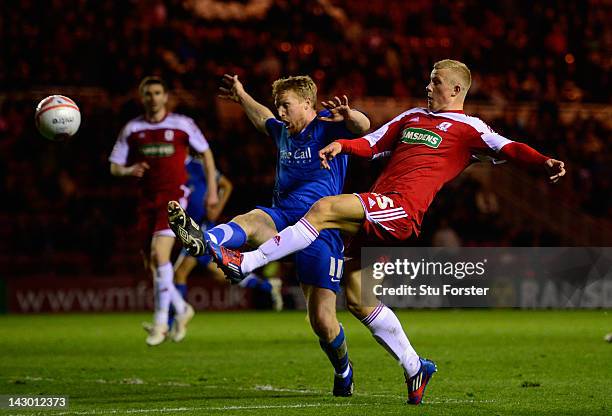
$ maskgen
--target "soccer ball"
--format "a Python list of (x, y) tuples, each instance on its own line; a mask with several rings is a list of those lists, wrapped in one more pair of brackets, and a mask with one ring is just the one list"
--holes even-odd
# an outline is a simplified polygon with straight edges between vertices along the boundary
[(66, 139), (74, 135), (79, 128), (81, 120), (80, 110), (74, 101), (65, 96), (59, 95), (52, 95), (41, 100), (36, 107), (35, 118), (36, 127), (41, 134), (49, 140), (58, 141)]

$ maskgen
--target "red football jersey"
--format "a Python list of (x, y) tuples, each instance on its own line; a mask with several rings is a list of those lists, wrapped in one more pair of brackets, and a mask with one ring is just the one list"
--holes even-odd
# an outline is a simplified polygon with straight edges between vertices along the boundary
[(208, 149), (209, 145), (199, 128), (191, 118), (179, 114), (169, 113), (162, 121), (155, 123), (149, 122), (142, 116), (129, 121), (120, 132), (108, 161), (124, 166), (138, 162), (146, 161), (150, 167), (142, 178), (143, 189), (147, 197), (169, 191), (174, 192), (185, 184), (187, 177), (185, 167), (185, 162), (189, 147), (201, 153)]
[(400, 193), (405, 211), (419, 227), (427, 209), (441, 187), (459, 174), (469, 165), (471, 157), (481, 154), (493, 157), (504, 146), (512, 141), (496, 133), (479, 118), (465, 115), (462, 111), (451, 111), (435, 113), (423, 108), (415, 108), (401, 114), (372, 133), (363, 137), (370, 143), (374, 158), (390, 154), (390, 160), (370, 191), (382, 194), (390, 192)]

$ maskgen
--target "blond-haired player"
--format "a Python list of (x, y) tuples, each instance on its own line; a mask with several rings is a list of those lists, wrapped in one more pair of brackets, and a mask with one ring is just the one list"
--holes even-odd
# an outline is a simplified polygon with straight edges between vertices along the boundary
[[(309, 76), (294, 76), (276, 80), (272, 86), (272, 95), (279, 119), (274, 117), (272, 111), (252, 98), (245, 90), (237, 76), (224, 75), (220, 96), (239, 103), (256, 129), (272, 138), (276, 144), (278, 155), (276, 178), (271, 207), (260, 207), (204, 233), (204, 239), (229, 248), (241, 246), (246, 243), (257, 246), (275, 235), (280, 230), (298, 221), (318, 199), (342, 192), (349, 157), (340, 157), (331, 162), (328, 170), (321, 170), (318, 155), (320, 150), (337, 138), (348, 136), (356, 137), (366, 132), (370, 125), (368, 118), (360, 112), (350, 108), (346, 95), (323, 103), (324, 110), (318, 113), (316, 109), (317, 86)], [(311, 326), (335, 371), (333, 394), (337, 396), (350, 396), (353, 390), (352, 368), (349, 361), (344, 332), (336, 317), (336, 294), (339, 289), (343, 271), (343, 242), (338, 230), (328, 230), (321, 233), (321, 238), (307, 249), (296, 253), (294, 257), (298, 281), (306, 298)], [(169, 205), (169, 222), (178, 233), (186, 224), (187, 216), (176, 202)], [(199, 249), (191, 253), (201, 256), (204, 252), (204, 240), (199, 240)]]
[[(465, 98), (471, 83), (471, 75), (466, 65), (458, 61), (447, 59), (434, 64), (427, 87), (427, 108), (413, 108), (402, 113), (372, 133), (354, 140), (336, 140), (319, 152), (321, 164), (327, 170), (337, 158), (348, 154), (372, 159), (389, 155), (389, 161), (369, 192), (325, 197), (316, 202), (304, 217), (294, 225), (286, 228), (253, 251), (244, 254), (209, 243), (209, 247), (216, 261), (233, 280), (239, 280), (242, 275), (269, 262), (306, 248), (318, 240), (319, 236), (330, 229), (339, 230), (351, 236), (360, 235), (352, 244), (357, 250), (363, 244), (385, 241), (402, 241), (419, 234), (423, 217), (434, 197), (444, 184), (456, 177), (469, 165), (474, 155), (485, 155), (508, 160), (530, 168), (541, 170), (553, 183), (565, 174), (564, 163), (539, 153), (527, 145), (510, 140), (498, 134), (478, 118), (466, 115), (463, 110)], [(361, 283), (357, 274), (350, 274), (345, 283), (348, 309), (366, 325), (373, 335), (402, 365), (408, 387), (408, 402), (415, 405), (421, 402), (426, 386), (436, 369), (434, 362), (420, 357), (411, 345), (399, 321), (393, 312), (380, 302), (375, 306), (361, 302)]]

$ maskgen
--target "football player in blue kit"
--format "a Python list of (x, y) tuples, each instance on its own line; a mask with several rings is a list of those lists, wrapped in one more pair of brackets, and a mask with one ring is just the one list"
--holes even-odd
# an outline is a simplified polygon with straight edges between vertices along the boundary
[[(277, 146), (276, 180), (273, 194), (272, 207), (260, 207), (204, 232), (204, 239), (226, 248), (238, 248), (246, 243), (256, 246), (276, 235), (278, 231), (298, 221), (319, 198), (342, 193), (348, 161), (348, 156), (338, 157), (331, 161), (329, 170), (321, 169), (317, 152), (338, 137), (360, 137), (370, 128), (370, 120), (362, 113), (350, 108), (347, 96), (338, 97), (322, 103), (324, 110), (316, 112), (317, 87), (309, 76), (295, 76), (276, 80), (272, 86), (272, 94), (279, 119), (268, 108), (254, 100), (246, 91), (236, 75), (224, 75), (219, 96), (239, 103), (257, 130), (271, 137)], [(337, 396), (351, 396), (353, 391), (353, 375), (343, 329), (336, 317), (336, 298), (343, 272), (343, 242), (337, 229), (322, 232), (316, 242), (294, 256), (297, 276), (306, 300), (310, 323), (335, 371), (333, 394)], [(189, 247), (193, 241), (188, 234), (179, 232), (190, 219), (175, 200), (168, 204), (170, 225), (193, 255), (204, 255), (206, 250), (204, 245)]]

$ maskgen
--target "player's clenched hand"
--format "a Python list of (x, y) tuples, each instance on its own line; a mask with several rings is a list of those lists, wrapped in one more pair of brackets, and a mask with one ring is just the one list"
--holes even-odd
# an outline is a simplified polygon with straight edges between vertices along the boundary
[(348, 97), (345, 95), (343, 95), (341, 100), (339, 97), (335, 96), (333, 100), (330, 100), (321, 102), (322, 106), (331, 112), (331, 116), (327, 117), (319, 117), (320, 120), (327, 121), (337, 122), (349, 119), (349, 114), (351, 109), (348, 103)]
[(554, 159), (548, 159), (545, 163), (546, 170), (549, 176), (550, 183), (556, 183), (559, 179), (565, 175), (566, 171), (564, 167), (564, 162)]
[(233, 75), (224, 74), (219, 91), (218, 97), (231, 100), (237, 102), (239, 102), (241, 94), (245, 92), (242, 83), (238, 79), (237, 75)]
[(329, 170), (330, 168), (328, 161), (332, 160), (335, 156), (342, 152), (342, 145), (338, 142), (334, 141), (319, 151), (319, 156), (321, 164), (321, 167)]
[(148, 163), (143, 161), (144, 162), (139, 162), (133, 165), (128, 168), (128, 175), (133, 176), (140, 178), (144, 176), (145, 173), (150, 167)]

